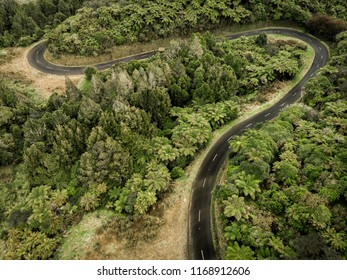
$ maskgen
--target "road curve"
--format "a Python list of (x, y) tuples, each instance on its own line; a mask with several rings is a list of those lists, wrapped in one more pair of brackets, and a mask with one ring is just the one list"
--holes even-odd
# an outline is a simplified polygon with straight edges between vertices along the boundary
[[(42, 72), (55, 75), (77, 75), (84, 74), (84, 71), (87, 66), (65, 66), (53, 64), (47, 61), (44, 56), (44, 52), (46, 51), (47, 46), (46, 42), (41, 42), (33, 47), (29, 52), (27, 58), (30, 65), (34, 68)], [(99, 70), (103, 70), (107, 69), (111, 67), (116, 63), (125, 62), (132, 60), (137, 59), (137, 60), (147, 58), (158, 52), (156, 51), (147, 52), (126, 57), (93, 65), (95, 67)]]
[(229, 146), (229, 142), (234, 136), (242, 134), (246, 130), (253, 127), (257, 124), (274, 118), (284, 107), (297, 101), (301, 95), (301, 89), (306, 82), (317, 72), (319, 68), (325, 65), (329, 57), (328, 48), (317, 39), (309, 35), (293, 29), (281, 28), (270, 28), (239, 33), (226, 37), (229, 39), (234, 39), (243, 36), (248, 36), (257, 35), (261, 33), (287, 35), (302, 40), (311, 46), (315, 52), (315, 58), (310, 68), (303, 78), (282, 98), (275, 104), (269, 108), (239, 123), (231, 128), (224, 134), (219, 139), (210, 150), (204, 159), (201, 165), (194, 182), (192, 190), (189, 213), (188, 232), (188, 258), (198, 260), (211, 260), (216, 259), (216, 255), (212, 241), (210, 208), (211, 202), (211, 193), (215, 184), (217, 175), (222, 165), (226, 159), (230, 151)]
[[(297, 85), (275, 104), (269, 108), (239, 123), (231, 128), (224, 134), (219, 139), (210, 150), (204, 159), (196, 176), (192, 190), (189, 212), (188, 233), (188, 242), (187, 247), (189, 259), (204, 260), (208, 260), (216, 259), (216, 256), (213, 244), (211, 230), (211, 218), (210, 213), (211, 193), (215, 184), (217, 175), (223, 163), (226, 159), (229, 153), (229, 140), (236, 135), (240, 135), (246, 130), (253, 127), (257, 124), (274, 118), (285, 107), (297, 101), (301, 95), (301, 89), (306, 82), (328, 61), (329, 55), (328, 49), (319, 40), (312, 36), (293, 29), (283, 28), (267, 28), (265, 29), (248, 31), (228, 36), (226, 38), (231, 40), (243, 36), (250, 36), (257, 35), (261, 33), (285, 35), (299, 39), (310, 45), (315, 50), (315, 58), (310, 68), (303, 78)], [(38, 44), (32, 48), (28, 54), (28, 60), (31, 66), (42, 72), (57, 75), (76, 75), (83, 74), (86, 66), (62, 66), (53, 64), (46, 61), (44, 57), (44, 53), (46, 49), (46, 42)], [(155, 51), (139, 54), (94, 65), (97, 69), (102, 70), (109, 68), (116, 63), (129, 61), (135, 59), (143, 59), (151, 56), (157, 52)]]

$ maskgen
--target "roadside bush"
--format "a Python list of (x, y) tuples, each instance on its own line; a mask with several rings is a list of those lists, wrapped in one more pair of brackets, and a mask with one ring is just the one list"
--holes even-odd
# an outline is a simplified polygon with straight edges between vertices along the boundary
[(329, 40), (335, 41), (335, 36), (341, 32), (346, 31), (347, 31), (347, 24), (343, 21), (328, 15), (323, 14), (319, 14), (315, 16), (311, 18), (311, 19), (307, 24), (307, 30), (311, 33), (315, 35), (321, 36)]
[(180, 167), (176, 166), (172, 169), (171, 174), (172, 179), (176, 179), (182, 177), (184, 174), (184, 170)]

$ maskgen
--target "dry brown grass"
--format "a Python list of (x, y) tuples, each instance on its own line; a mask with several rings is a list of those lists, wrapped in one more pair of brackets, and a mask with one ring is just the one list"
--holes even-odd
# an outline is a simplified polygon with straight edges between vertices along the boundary
[[(90, 56), (90, 57), (70, 55), (63, 55), (56, 57), (48, 51), (45, 52), (45, 59), (54, 64), (68, 66), (74, 65), (75, 66), (79, 66), (92, 65), (125, 57), (150, 51), (157, 50), (162, 47), (164, 48), (169, 46), (171, 40), (178, 39), (178, 37), (172, 37), (165, 39), (159, 39), (156, 41), (145, 43), (136, 43), (119, 46), (116, 46), (109, 50), (104, 54), (97, 56)], [(181, 36), (180, 39), (184, 39)]]
[[(65, 92), (65, 76), (59, 76), (43, 73), (31, 67), (27, 59), (27, 55), (31, 47), (25, 48), (12, 48), (6, 49), (6, 53), (3, 54), (0, 58), (0, 77), (5, 78), (22, 83), (33, 88), (35, 88), (40, 97), (46, 99), (53, 93), (51, 92), (56, 92), (61, 94)], [(82, 75), (75, 76), (70, 76), (70, 79), (77, 83), (81, 82)]]
[[(174, 182), (171, 192), (152, 210), (150, 214), (160, 218), (162, 224), (151, 231), (152, 238), (142, 238), (147, 235), (142, 232), (145, 230), (141, 222), (137, 227), (130, 239), (139, 238), (139, 239), (129, 243), (129, 238), (122, 237), (114, 231), (114, 225), (110, 221), (115, 219), (111, 211), (105, 210), (104, 214), (97, 212), (89, 214), (83, 218), (79, 224), (71, 228), (66, 238), (58, 256), (59, 259), (106, 259), (133, 260), (137, 259), (142, 260), (182, 260), (187, 259), (188, 214), (191, 189), (201, 163), (208, 152), (210, 148), (205, 148), (187, 168), (184, 177)], [(215, 133), (213, 142), (218, 139), (219, 134)]]
[(59, 259), (112, 259), (127, 260), (131, 259), (148, 260), (175, 260), (186, 259), (187, 229), (187, 217), (190, 193), (190, 186), (179, 182), (174, 184), (172, 192), (168, 194), (149, 214), (161, 220), (161, 226), (157, 223), (153, 229), (146, 226), (143, 220), (132, 224), (132, 229), (128, 230), (124, 229), (124, 233), (117, 232), (116, 220), (117, 218), (110, 210), (102, 210), (86, 215), (79, 224), (73, 227), (69, 231), (59, 254)]
[[(111, 211), (103, 210), (105, 212), (96, 212), (85, 216), (81, 223), (71, 228), (67, 234), (65, 240), (58, 257), (62, 259), (161, 259), (187, 259), (187, 254), (186, 249), (187, 239), (188, 215), (190, 195), (191, 188), (198, 169), (203, 159), (208, 151), (207, 147), (187, 169), (186, 176), (174, 184), (172, 192), (168, 194), (152, 212), (151, 214), (160, 218), (162, 222), (162, 226), (153, 230), (153, 238), (140, 239), (130, 246), (126, 238), (121, 238), (117, 236), (111, 226), (110, 218), (113, 215)], [(47, 98), (54, 91), (62, 94), (65, 90), (65, 77), (57, 76), (42, 73), (32, 68), (28, 63), (26, 57), (30, 48), (15, 48), (7, 50), (7, 54), (0, 56), (0, 74), (12, 79), (17, 79), (36, 88), (41, 97)], [(278, 84), (268, 93), (265, 99), (270, 100), (281, 91), (286, 90), (286, 85)], [(144, 227), (139, 223), (134, 234), (140, 237)], [(229, 126), (227, 126), (214, 133), (214, 140), (218, 138)], [(81, 80), (81, 76), (73, 76), (73, 80), (77, 83)], [(248, 108), (248, 111), (255, 109), (256, 105)], [(128, 50), (129, 54), (135, 50)]]
[[(51, 52), (46, 51), (45, 58), (50, 62), (54, 64), (68, 66), (94, 65), (95, 64), (104, 62), (145, 52), (156, 50), (160, 48), (164, 48), (169, 46), (171, 40), (182, 39), (186, 39), (190, 38), (191, 34), (187, 34), (186, 36), (173, 36), (168, 38), (160, 39), (150, 42), (140, 42), (122, 45), (123, 46), (116, 46), (108, 50), (107, 49), (107, 53), (97, 56), (92, 56), (88, 57), (84, 56), (68, 55), (61, 55), (57, 57), (50, 53)], [(214, 30), (209, 31), (218, 37), (223, 37), (229, 35), (233, 33), (240, 32), (247, 30), (270, 27), (275, 25), (270, 21), (267, 22), (261, 22), (245, 25), (241, 25), (235, 24), (231, 26), (225, 26), (218, 28)], [(291, 26), (291, 23), (283, 22), (276, 22), (276, 26)], [(293, 27), (297, 27), (295, 24)]]

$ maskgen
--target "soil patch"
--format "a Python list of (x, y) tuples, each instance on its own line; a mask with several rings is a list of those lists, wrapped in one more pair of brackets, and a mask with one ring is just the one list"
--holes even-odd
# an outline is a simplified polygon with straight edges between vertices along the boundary
[[(46, 99), (54, 92), (61, 94), (65, 93), (65, 76), (59, 76), (47, 74), (39, 71), (31, 67), (27, 59), (27, 55), (30, 50), (32, 46), (25, 48), (10, 48), (5, 50), (7, 51), (3, 53), (0, 58), (0, 74), (2, 78), (10, 79), (15, 82), (19, 82), (36, 89), (37, 94), (42, 98)], [(83, 76), (83, 75), (68, 76), (76, 84), (80, 82)]]

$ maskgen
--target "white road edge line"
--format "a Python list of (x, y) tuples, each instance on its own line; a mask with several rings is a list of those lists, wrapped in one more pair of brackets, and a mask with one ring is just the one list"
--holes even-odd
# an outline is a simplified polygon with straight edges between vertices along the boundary
[(217, 158), (218, 154), (216, 154), (213, 159), (214, 162), (216, 158)]
[(206, 179), (205, 177), (203, 184), (203, 188), (204, 188), (206, 183)]
[(203, 250), (201, 250), (202, 260), (205, 260)]

